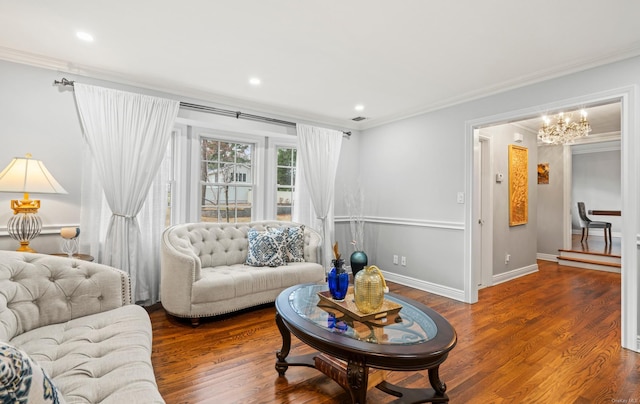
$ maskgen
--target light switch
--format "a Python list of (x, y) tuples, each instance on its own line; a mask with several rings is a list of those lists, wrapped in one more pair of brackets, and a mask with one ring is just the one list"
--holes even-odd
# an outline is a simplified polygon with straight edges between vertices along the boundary
[(465, 197), (464, 192), (458, 192), (457, 195), (457, 203), (462, 204), (466, 203), (465, 202)]

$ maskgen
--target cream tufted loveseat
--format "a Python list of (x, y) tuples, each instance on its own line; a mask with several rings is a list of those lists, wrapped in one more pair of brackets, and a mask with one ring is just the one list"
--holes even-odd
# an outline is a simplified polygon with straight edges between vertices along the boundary
[[(149, 316), (144, 308), (130, 304), (130, 286), (127, 274), (114, 268), (95, 263), (47, 255), (0, 251), (0, 341), (22, 351), (44, 370), (67, 403), (165, 403), (158, 390), (151, 361), (152, 331)], [(8, 389), (5, 383), (3, 394)], [(1, 377), (8, 377), (5, 371)]]
[(318, 262), (321, 235), (313, 229), (304, 228), (304, 262), (290, 262), (283, 266), (273, 267), (258, 267), (246, 265), (248, 250), (248, 232), (250, 227), (263, 232), (269, 227), (301, 226), (297, 223), (277, 221), (263, 221), (247, 223), (211, 223), (207, 222), (180, 224), (167, 228), (162, 236), (161, 302), (167, 313), (179, 317), (190, 318), (193, 325), (197, 325), (200, 318), (223, 314), (266, 303), (274, 302), (279, 293), (286, 288), (297, 284), (323, 281), (325, 277), (324, 269)]

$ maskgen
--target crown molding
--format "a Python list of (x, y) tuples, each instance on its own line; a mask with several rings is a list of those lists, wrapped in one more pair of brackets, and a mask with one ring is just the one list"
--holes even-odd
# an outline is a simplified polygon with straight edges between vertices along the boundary
[(175, 86), (162, 82), (135, 77), (111, 71), (78, 64), (70, 63), (63, 60), (16, 50), (0, 46), (0, 60), (17, 63), (50, 70), (54, 70), (62, 74), (71, 74), (76, 76), (112, 82), (122, 85), (142, 88), (163, 93), (173, 99), (186, 98), (201, 104), (223, 108), (230, 108), (240, 110), (245, 113), (264, 115), (278, 119), (311, 124), (322, 124), (336, 130), (344, 129), (355, 130), (360, 130), (360, 124), (346, 119), (338, 119), (318, 114), (308, 113), (298, 110), (255, 102), (196, 89)]
[(619, 132), (617, 135), (613, 134), (595, 139), (590, 142), (588, 141), (577, 143), (571, 146), (571, 154), (574, 155), (595, 153), (613, 151), (621, 152), (621, 138)]
[(378, 118), (373, 118), (358, 122), (347, 119), (339, 119), (289, 108), (265, 104), (195, 89), (176, 86), (143, 78), (130, 76), (115, 72), (67, 62), (63, 60), (21, 51), (0, 46), (0, 59), (4, 60), (81, 76), (162, 92), (175, 96), (172, 98), (185, 97), (226, 108), (248, 109), (247, 113), (267, 114), (275, 118), (311, 124), (318, 123), (337, 129), (364, 130), (476, 100), (541, 82), (638, 56), (640, 55), (640, 45), (634, 43), (632, 47), (603, 56), (586, 58), (551, 69), (538, 71), (532, 74), (505, 81), (496, 85), (488, 86), (426, 105)]
[(485, 87), (440, 101), (429, 105), (420, 107), (400, 113), (377, 119), (373, 119), (361, 122), (361, 130), (364, 130), (420, 115), (451, 107), (531, 85), (565, 76), (631, 58), (640, 56), (640, 44), (636, 44), (630, 48), (600, 57), (590, 57), (551, 69), (537, 71), (532, 74), (505, 81), (497, 85)]

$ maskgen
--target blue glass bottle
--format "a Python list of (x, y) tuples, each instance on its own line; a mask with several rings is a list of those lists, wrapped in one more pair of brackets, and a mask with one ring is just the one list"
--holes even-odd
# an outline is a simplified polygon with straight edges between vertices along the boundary
[(337, 260), (332, 260), (332, 266), (333, 266), (328, 275), (328, 285), (330, 293), (333, 299), (337, 301), (343, 301), (346, 295), (348, 289), (349, 283), (349, 274), (343, 269), (344, 260), (341, 259)]

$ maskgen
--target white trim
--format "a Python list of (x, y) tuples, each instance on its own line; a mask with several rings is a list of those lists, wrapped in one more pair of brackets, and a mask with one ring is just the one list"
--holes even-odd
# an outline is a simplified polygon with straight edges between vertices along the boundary
[[(187, 89), (179, 86), (167, 86), (167, 80), (152, 80), (147, 75), (146, 80), (140, 79), (132, 79), (130, 75), (80, 64), (20, 51), (0, 46), (0, 60), (23, 64), (53, 70), (61, 74), (69, 74), (74, 76), (67, 79), (82, 81), (83, 77), (98, 80), (102, 80), (164, 93), (172, 99), (187, 98), (202, 100), (215, 105), (241, 109), (246, 113), (256, 113), (265, 114), (277, 119), (292, 120), (300, 121), (301, 123), (310, 122), (319, 123), (336, 128), (356, 130), (362, 129), (360, 124), (349, 119), (339, 119), (318, 114), (305, 112), (291, 108), (282, 108), (271, 105), (195, 89), (191, 88)], [(60, 79), (60, 77), (51, 77), (51, 83), (55, 79)]]
[(638, 56), (640, 50), (633, 47), (596, 58), (590, 57), (548, 70), (539, 70), (526, 77), (521, 76), (511, 80), (478, 89), (453, 97), (381, 118), (355, 122), (349, 119), (339, 119), (289, 108), (277, 107), (257, 102), (199, 90), (170, 86), (164, 81), (134, 79), (125, 74), (75, 63), (0, 46), (0, 59), (12, 62), (49, 69), (60, 72), (149, 89), (175, 95), (177, 97), (189, 97), (236, 108), (240, 108), (272, 115), (276, 118), (286, 117), (295, 120), (319, 123), (356, 130), (363, 130), (384, 125), (396, 121), (424, 114), (526, 86)]
[[(61, 229), (64, 227), (80, 227), (79, 223), (75, 224), (61, 224), (43, 225), (41, 231), (39, 235), (53, 235), (60, 234)], [(0, 228), (0, 237), (9, 237), (6, 225)]]
[(572, 225), (572, 214), (573, 210), (571, 209), (572, 199), (572, 194), (573, 165), (572, 161), (573, 157), (571, 153), (571, 147), (567, 146), (563, 146), (562, 150), (563, 170), (564, 174), (563, 178), (562, 203), (562, 215), (563, 249), (571, 249), (572, 243), (571, 231)]
[(533, 264), (535, 265), (531, 265), (516, 269), (504, 273), (498, 274), (493, 276), (493, 285), (496, 285), (502, 283), (524, 276), (537, 272), (538, 272), (538, 264)]
[(573, 145), (571, 148), (571, 155), (577, 155), (588, 154), (613, 151), (621, 151), (621, 143), (618, 139), (613, 141), (609, 141), (598, 143), (593, 143), (586, 145)]
[(638, 171), (637, 158), (640, 154), (640, 142), (635, 141), (640, 131), (640, 113), (637, 102), (638, 98), (638, 85), (630, 87), (621, 95), (622, 101), (621, 117), (622, 167), (621, 171), (622, 181), (621, 185), (622, 191), (622, 199), (621, 210), (625, 212), (625, 219), (622, 224), (622, 230), (623, 236), (621, 244), (622, 265), (621, 274), (621, 344), (624, 348), (639, 350), (636, 342), (638, 334), (638, 266), (638, 253), (636, 244), (632, 237), (637, 234), (638, 212)]
[(537, 253), (536, 256), (537, 259), (540, 260), (555, 262), (558, 262), (557, 255), (542, 253)]
[[(519, 77), (509, 82), (505, 82), (497, 85), (482, 88), (458, 96), (445, 99), (433, 104), (413, 109), (384, 118), (362, 121), (360, 129), (363, 130), (387, 124), (396, 121), (424, 114), (480, 99), (549, 80), (568, 75), (611, 63), (634, 57), (640, 55), (640, 50), (636, 49), (631, 49), (612, 54), (602, 58), (579, 61), (551, 70), (546, 70), (539, 71), (527, 77)], [(574, 103), (571, 105), (578, 105), (581, 103)], [(536, 114), (541, 110), (537, 109)]]
[[(411, 219), (368, 216), (363, 216), (363, 221), (367, 223), (390, 224), (402, 226), (410, 226), (432, 228), (437, 228), (451, 230), (464, 230), (464, 223), (460, 222), (454, 222), (432, 221)], [(349, 216), (336, 216), (334, 220), (335, 223), (340, 223), (349, 222)]]
[(461, 290), (432, 283), (395, 273), (389, 272), (383, 270), (382, 272), (385, 279), (386, 280), (427, 292), (453, 299), (459, 301), (464, 301), (464, 292)]

